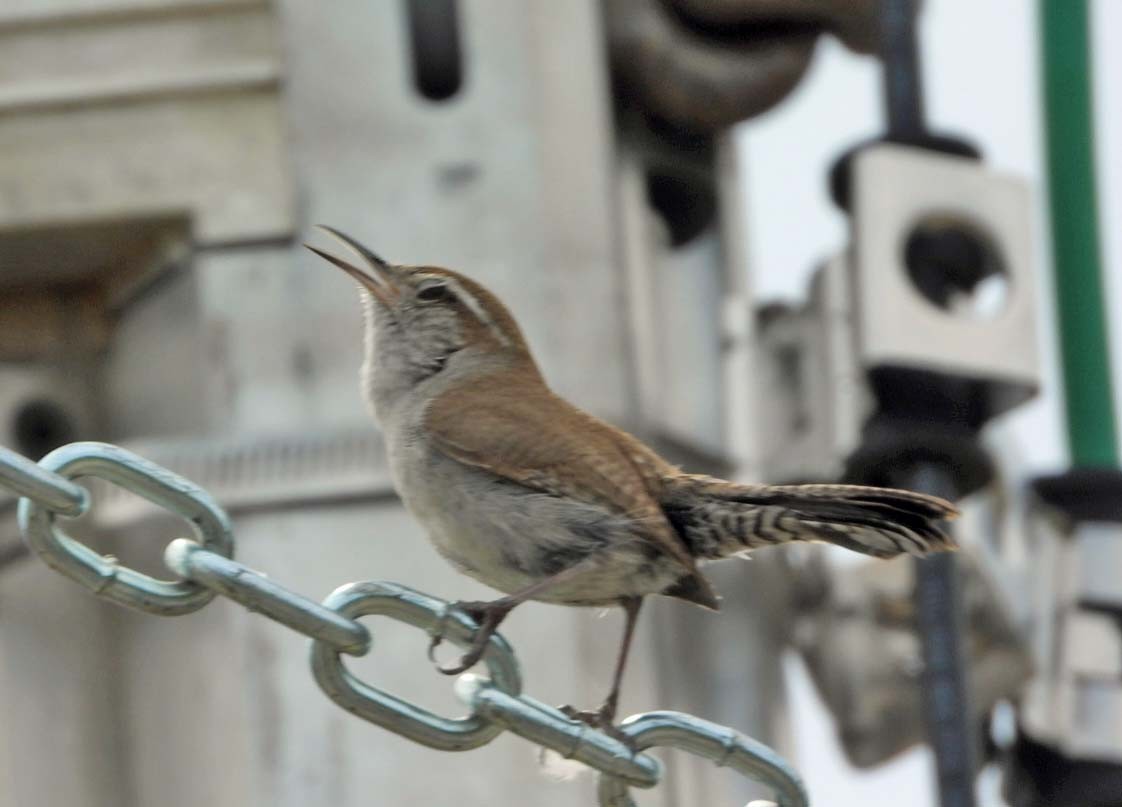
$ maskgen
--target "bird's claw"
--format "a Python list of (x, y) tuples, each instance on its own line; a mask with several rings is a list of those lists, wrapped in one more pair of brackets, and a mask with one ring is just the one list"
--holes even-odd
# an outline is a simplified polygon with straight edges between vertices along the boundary
[[(435, 662), (430, 651), (430, 657), (434, 662), (439, 672), (446, 675), (457, 675), (465, 672), (476, 664), (482, 656), (482, 647), (479, 652), (470, 652), (465, 654), (461, 657), (459, 662), (451, 666), (445, 666)], [(429, 649), (434, 649), (435, 645)], [(435, 643), (439, 643), (438, 639)]]
[(427, 656), (429, 660), (437, 669), (440, 672), (447, 675), (455, 675), (465, 671), (472, 665), (464, 665), (463, 662), (466, 657), (461, 657), (460, 663), (451, 667), (443, 666), (437, 659), (435, 655), (435, 650), (443, 643), (443, 637), (442, 633), (438, 632), (433, 635), (427, 650)]
[[(449, 605), (445, 610), (433, 634), (427, 653), (429, 660), (437, 667), (438, 671), (446, 675), (457, 675), (466, 671), (479, 662), (483, 656), (490, 638), (495, 634), (499, 625), (510, 609), (505, 603), (481, 602), (461, 602), (457, 601)], [(471, 618), (476, 624), (475, 634), (471, 645), (457, 663), (451, 666), (442, 666), (435, 657), (435, 650), (443, 641), (446, 622), (452, 610), (457, 610)]]
[(580, 710), (570, 705), (560, 706), (559, 710), (569, 719), (583, 723), (606, 734), (626, 746), (632, 754), (638, 753), (634, 739), (625, 733), (614, 723), (615, 711), (608, 703), (597, 710)]

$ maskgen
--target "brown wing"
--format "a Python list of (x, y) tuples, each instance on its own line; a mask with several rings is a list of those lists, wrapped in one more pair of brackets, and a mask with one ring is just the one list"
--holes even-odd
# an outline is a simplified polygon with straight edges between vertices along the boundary
[(699, 573), (686, 545), (667, 520), (658, 501), (663, 478), (676, 472), (672, 467), (632, 437), (566, 403), (538, 381), (501, 371), (437, 397), (424, 415), (427, 429), (438, 450), (450, 457), (543, 492), (597, 504), (628, 515), (644, 525), (643, 535), (680, 563), (686, 576), (698, 576), (703, 593), (697, 601), (715, 608), (717, 599)]

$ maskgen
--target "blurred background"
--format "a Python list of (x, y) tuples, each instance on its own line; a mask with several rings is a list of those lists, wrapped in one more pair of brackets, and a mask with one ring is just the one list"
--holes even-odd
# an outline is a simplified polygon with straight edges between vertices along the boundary
[[(317, 222), (339, 227), (395, 262), (444, 264), (478, 278), (510, 305), (554, 389), (640, 437), (692, 472), (776, 483), (835, 480), (915, 487), (961, 500), (955, 558), (875, 563), (818, 548), (765, 552), (710, 568), (725, 601), (719, 616), (661, 601), (644, 614), (621, 713), (677, 708), (773, 744), (801, 772), (815, 805), (1122, 806), (1122, 487), (1115, 425), (1122, 249), (1122, 4), (1109, 0), (564, 0), (6, 0), (0, 8), (0, 443), (35, 459), (75, 439), (114, 441), (201, 484), (234, 516), (238, 559), (316, 600), (348, 580), (389, 579), (450, 600), (493, 596), (442, 562), (393, 496), (380, 438), (358, 396), (361, 325), (354, 284), (301, 248)], [(339, 710), (314, 685), (301, 637), (224, 602), (170, 621), (105, 605), (27, 556), (10, 496), (0, 492), (0, 805), (595, 804), (593, 776), (548, 777), (532, 747), (511, 735), (460, 756), (422, 748)], [(503, 625), (523, 664), (527, 692), (545, 703), (597, 704), (610, 675), (620, 615), (528, 604)], [(449, 714), (460, 710), (447, 679), (430, 669), (421, 633), (370, 619), (374, 651), (348, 666), (367, 681)], [(154, 574), (177, 524), (133, 494), (95, 487), (96, 506), (74, 534)], [(635, 797), (640, 805), (742, 804), (767, 792), (693, 757), (669, 755), (664, 783)]]

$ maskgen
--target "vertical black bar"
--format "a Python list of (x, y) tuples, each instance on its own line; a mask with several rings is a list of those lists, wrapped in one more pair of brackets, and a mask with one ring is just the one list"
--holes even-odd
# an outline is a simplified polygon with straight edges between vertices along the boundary
[[(924, 663), (923, 705), (929, 743), (934, 751), (940, 807), (974, 807), (975, 731), (972, 721), (962, 644), (963, 614), (955, 556), (949, 553), (916, 560), (914, 598)], [(881, 43), (888, 140), (922, 143), (927, 133), (924, 120), (924, 102), (917, 41), (915, 0), (880, 0)], [(899, 482), (903, 487), (952, 499), (958, 496), (953, 476), (941, 465), (916, 465), (902, 473)]]
[(463, 59), (459, 25), (458, 0), (405, 0), (407, 29), (411, 50), (414, 86), (422, 96), (432, 101), (447, 101), (458, 93), (463, 83)]
[[(940, 807), (974, 807), (975, 751), (976, 731), (972, 721), (962, 642), (965, 628), (956, 556), (952, 553), (916, 559), (914, 599), (924, 662), (923, 685), (923, 707), (929, 742), (934, 752)], [(900, 484), (908, 489), (954, 499), (958, 493), (951, 474), (943, 467), (929, 464), (916, 466), (900, 478)]]
[(880, 13), (880, 51), (883, 67), (884, 95), (888, 138), (906, 141), (919, 140), (925, 133), (923, 92), (917, 45), (915, 0), (881, 0)]

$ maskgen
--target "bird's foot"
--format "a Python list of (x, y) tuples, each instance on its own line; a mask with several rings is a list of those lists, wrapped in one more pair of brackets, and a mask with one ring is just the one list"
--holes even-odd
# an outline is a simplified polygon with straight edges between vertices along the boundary
[(615, 709), (614, 704), (606, 703), (597, 710), (579, 710), (570, 705), (560, 706), (559, 710), (572, 720), (578, 721), (600, 731), (625, 745), (633, 754), (637, 752), (634, 740), (614, 723), (615, 715)]
[(428, 656), (440, 672), (449, 675), (457, 675), (466, 671), (480, 661), (486, 649), (488, 642), (515, 604), (503, 598), (489, 602), (477, 601), (458, 601), (450, 604), (443, 619), (454, 609), (468, 616), (476, 623), (477, 627), (471, 644), (457, 664), (448, 667), (440, 665), (435, 658), (435, 650), (443, 642), (443, 620), (434, 634), (428, 649)]

